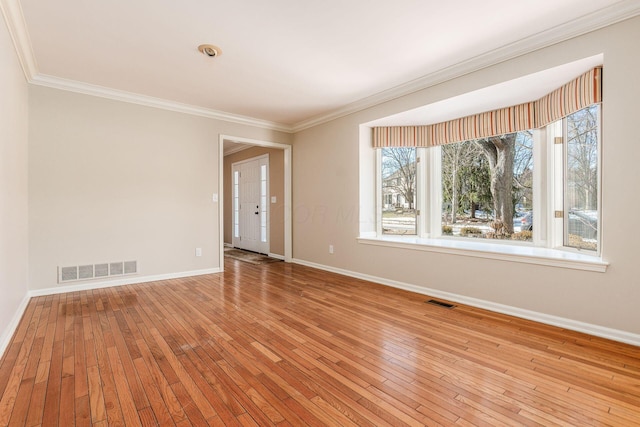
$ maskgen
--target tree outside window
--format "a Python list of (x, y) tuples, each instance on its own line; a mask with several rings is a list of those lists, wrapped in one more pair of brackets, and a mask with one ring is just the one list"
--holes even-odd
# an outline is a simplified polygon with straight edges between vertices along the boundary
[(527, 131), (445, 145), (441, 148), (442, 156), (442, 168), (443, 218), (442, 222), (443, 234), (467, 237), (480, 237), (496, 239), (514, 239), (526, 241), (532, 241), (531, 224), (523, 226), (522, 218), (530, 217), (533, 201), (532, 197), (533, 157), (531, 132)]

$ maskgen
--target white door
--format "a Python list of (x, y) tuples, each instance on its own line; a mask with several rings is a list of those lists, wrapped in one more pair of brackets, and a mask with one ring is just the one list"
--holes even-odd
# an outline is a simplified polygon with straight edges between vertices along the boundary
[(269, 159), (267, 155), (232, 164), (233, 228), (233, 246), (239, 248), (261, 253), (269, 254), (268, 190), (269, 186), (268, 177), (268, 167)]

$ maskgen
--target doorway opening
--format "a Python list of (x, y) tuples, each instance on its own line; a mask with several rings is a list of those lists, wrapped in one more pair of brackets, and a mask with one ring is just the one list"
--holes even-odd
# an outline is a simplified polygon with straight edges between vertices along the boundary
[(291, 204), (291, 145), (225, 135), (219, 135), (219, 210), (221, 242), (220, 247), (220, 269), (224, 268), (224, 247), (235, 247), (265, 254), (288, 262), (292, 261)]

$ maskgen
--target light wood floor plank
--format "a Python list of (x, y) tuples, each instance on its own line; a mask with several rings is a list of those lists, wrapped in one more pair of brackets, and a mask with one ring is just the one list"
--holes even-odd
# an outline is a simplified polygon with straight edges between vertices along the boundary
[(450, 426), (529, 426), (640, 425), (640, 348), (462, 305), (449, 310), (424, 303), (430, 297), (293, 264), (277, 263), (254, 265), (226, 259), (225, 273), (32, 298), (0, 365), (0, 425), (175, 426), (205, 425), (238, 426)]

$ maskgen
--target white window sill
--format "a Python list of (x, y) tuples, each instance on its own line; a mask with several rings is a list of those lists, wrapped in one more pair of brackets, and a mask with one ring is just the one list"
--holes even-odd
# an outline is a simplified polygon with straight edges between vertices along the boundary
[(392, 247), (465, 256), (548, 266), (598, 272), (605, 272), (609, 264), (596, 256), (554, 249), (536, 247), (529, 245), (514, 245), (457, 239), (434, 239), (400, 236), (362, 236), (357, 239), (359, 243), (378, 246)]

